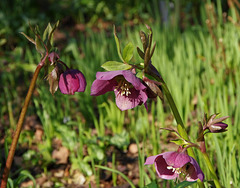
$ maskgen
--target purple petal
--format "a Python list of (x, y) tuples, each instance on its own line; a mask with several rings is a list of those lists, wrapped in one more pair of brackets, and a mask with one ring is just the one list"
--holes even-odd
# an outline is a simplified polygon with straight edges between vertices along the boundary
[(146, 162), (145, 161), (144, 165), (154, 164), (155, 160), (158, 156), (162, 155), (163, 154), (160, 154), (158, 155), (147, 157)]
[(167, 167), (169, 166), (166, 162), (166, 161), (163, 157), (163, 155), (159, 155), (155, 160), (155, 166), (157, 173), (160, 178), (167, 179), (174, 179), (179, 175), (176, 173), (174, 173), (172, 169), (168, 169)]
[(190, 158), (187, 154), (183, 153), (175, 152), (171, 152), (170, 154), (168, 153), (163, 155), (164, 158), (169, 166), (171, 166), (175, 168), (180, 168), (182, 167), (189, 162), (190, 162)]
[(134, 86), (136, 90), (143, 90), (147, 88), (141, 83), (140, 79), (135, 76), (130, 70), (118, 70), (116, 71), (101, 72), (97, 72), (96, 76), (97, 80), (110, 80), (117, 76), (122, 76), (130, 83)]
[(110, 80), (117, 76), (122, 75), (123, 75), (123, 70), (118, 70), (116, 71), (101, 72), (97, 72), (96, 75), (96, 79), (99, 80)]
[(218, 122), (218, 123), (213, 124), (209, 126), (209, 130), (213, 133), (223, 132), (227, 130), (226, 129), (228, 126), (229, 125), (222, 122)]
[(105, 80), (107, 81), (103, 80), (95, 80), (92, 85), (91, 88), (91, 95), (94, 96), (102, 95), (106, 93), (106, 92), (113, 91), (115, 87), (117, 84), (118, 83), (114, 80), (109, 80), (111, 81)]
[(73, 75), (64, 73), (60, 75), (59, 83), (59, 87), (60, 91), (64, 94), (72, 94), (72, 95), (78, 90), (79, 86), (79, 81), (77, 77)]
[(60, 91), (64, 94), (72, 94), (72, 95), (76, 92), (81, 92), (85, 91), (86, 85), (86, 81), (84, 76), (79, 70), (75, 70), (69, 69), (60, 75), (59, 82), (59, 87)]
[(77, 78), (78, 76), (79, 82), (79, 90), (78, 88), (77, 92), (84, 92), (86, 88), (87, 82), (86, 84), (86, 80), (84, 76), (81, 72), (77, 72), (79, 73), (76, 73)]
[(129, 96), (123, 95), (122, 96), (119, 92), (119, 90), (113, 91), (115, 92), (116, 100), (116, 104), (120, 110), (125, 111), (123, 110), (131, 109), (141, 104), (146, 102), (147, 101), (147, 97), (146, 93), (142, 91), (136, 90), (134, 88), (130, 88), (129, 91), (132, 93), (127, 95)]
[(127, 70), (123, 71), (122, 72), (122, 73), (125, 79), (133, 85), (136, 90), (142, 90), (146, 89), (146, 85), (145, 87), (141, 82), (140, 79), (135, 76), (131, 71)]
[(202, 182), (204, 179), (204, 174), (201, 169), (199, 165), (195, 159), (191, 157), (190, 158), (190, 165), (188, 169), (187, 170), (187, 174), (188, 172), (189, 176), (187, 176), (186, 180), (189, 181), (197, 181), (195, 180), (200, 179)]

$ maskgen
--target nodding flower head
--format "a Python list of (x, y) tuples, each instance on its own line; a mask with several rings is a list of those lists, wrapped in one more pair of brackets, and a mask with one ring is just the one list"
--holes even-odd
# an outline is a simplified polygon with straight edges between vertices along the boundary
[(205, 117), (204, 121), (204, 125), (203, 129), (206, 130), (207, 128), (210, 132), (214, 133), (218, 133), (227, 131), (228, 124), (227, 126), (227, 124), (222, 122), (223, 121), (230, 117), (229, 116), (225, 116), (220, 118), (215, 119), (217, 115), (215, 114), (214, 114), (210, 116), (207, 122), (206, 123)]
[(182, 178), (186, 180), (187, 181), (195, 181), (199, 178), (202, 182), (204, 179), (204, 175), (196, 160), (188, 155), (184, 153), (180, 152), (166, 152), (158, 155), (152, 156), (151, 156), (146, 159), (145, 165), (154, 164), (156, 170), (159, 177), (163, 179), (169, 179)]
[(129, 109), (133, 108), (139, 105), (144, 104), (146, 108), (146, 102), (148, 98), (146, 91), (146, 86), (142, 83), (140, 79), (135, 76), (135, 74), (133, 74), (131, 70), (116, 70), (118, 71), (99, 72), (98, 71), (96, 75), (96, 79), (93, 83), (91, 89), (91, 95), (94, 96), (102, 95), (110, 91), (114, 91), (116, 99), (116, 103), (119, 109), (123, 111)]
[(84, 92), (86, 87), (86, 81), (84, 76), (79, 70), (69, 69), (60, 75), (59, 83), (59, 87), (60, 91), (64, 94), (69, 94), (73, 95), (76, 92)]

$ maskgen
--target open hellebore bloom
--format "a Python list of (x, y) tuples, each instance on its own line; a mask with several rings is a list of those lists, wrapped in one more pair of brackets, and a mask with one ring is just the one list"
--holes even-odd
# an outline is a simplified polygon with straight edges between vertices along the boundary
[(91, 95), (94, 96), (102, 95), (110, 91), (114, 91), (116, 98), (116, 103), (119, 109), (123, 111), (129, 109), (136, 107), (137, 105), (141, 105), (142, 103), (146, 106), (146, 102), (148, 98), (147, 94), (146, 93), (146, 86), (145, 86), (141, 83), (140, 79), (135, 76), (130, 70), (116, 70), (118, 71), (101, 72), (97, 72), (96, 76), (96, 80), (93, 83), (91, 89)]
[(146, 159), (145, 165), (152, 164), (154, 163), (158, 176), (163, 179), (174, 179), (178, 177), (182, 177), (188, 181), (195, 181), (199, 178), (202, 182), (204, 179), (204, 175), (198, 164), (195, 159), (184, 153), (180, 152), (166, 152), (158, 155), (152, 156), (151, 156)]
[(69, 94), (73, 95), (76, 92), (84, 92), (86, 87), (86, 81), (84, 76), (79, 70), (69, 69), (60, 75), (59, 83), (59, 87), (60, 91), (64, 94)]

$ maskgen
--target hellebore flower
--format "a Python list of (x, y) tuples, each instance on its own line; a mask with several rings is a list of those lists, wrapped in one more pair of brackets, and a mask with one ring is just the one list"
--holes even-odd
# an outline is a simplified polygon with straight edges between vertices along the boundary
[(174, 179), (180, 176), (180, 177), (184, 177), (187, 181), (195, 181), (199, 178), (202, 182), (204, 179), (204, 175), (198, 164), (195, 159), (184, 153), (180, 152), (166, 152), (158, 155), (152, 156), (151, 156), (146, 159), (145, 165), (152, 164), (154, 163), (158, 176), (163, 179)]
[(225, 129), (229, 126), (228, 125), (222, 122), (217, 122), (219, 123), (216, 123), (212, 125), (209, 126), (209, 128), (210, 132), (215, 133), (223, 132), (228, 131)]
[(102, 95), (110, 91), (114, 91), (116, 98), (116, 104), (120, 110), (124, 111), (125, 110), (130, 109), (142, 104), (142, 103), (146, 106), (146, 102), (148, 98), (147, 94), (146, 93), (146, 86), (145, 86), (141, 83), (140, 79), (135, 76), (130, 70), (116, 70), (118, 71), (101, 72), (97, 72), (96, 77), (96, 79), (93, 83), (91, 89), (91, 95), (94, 96)]
[(215, 119), (217, 115), (215, 114), (213, 114), (213, 116), (212, 114), (206, 123), (206, 120), (203, 121), (205, 121), (204, 130), (209, 129), (210, 132), (214, 133), (218, 133), (227, 131), (228, 124), (227, 126), (227, 124), (222, 122), (223, 121), (228, 118), (229, 118), (229, 116), (225, 116), (220, 118)]
[(60, 75), (59, 83), (59, 87), (60, 91), (64, 94), (69, 94), (73, 95), (76, 92), (84, 92), (86, 87), (86, 81), (84, 76), (79, 70), (69, 69)]

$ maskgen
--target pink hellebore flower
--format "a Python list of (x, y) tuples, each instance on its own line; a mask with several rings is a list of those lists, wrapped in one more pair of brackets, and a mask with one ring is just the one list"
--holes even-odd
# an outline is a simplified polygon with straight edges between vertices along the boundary
[(158, 176), (163, 179), (174, 179), (180, 176), (181, 174), (181, 178), (183, 176), (186, 180), (187, 181), (195, 181), (199, 178), (202, 182), (204, 179), (204, 175), (198, 164), (195, 159), (184, 153), (180, 152), (166, 152), (158, 155), (152, 156), (151, 156), (146, 159), (145, 165), (152, 164), (154, 163)]
[(69, 94), (73, 95), (76, 92), (84, 92), (86, 87), (86, 81), (84, 76), (79, 70), (69, 69), (60, 75), (59, 83), (59, 87), (60, 91), (64, 94)]
[(142, 104), (142, 103), (146, 106), (146, 102), (148, 98), (146, 91), (147, 88), (141, 83), (140, 79), (135, 76), (130, 70), (116, 70), (118, 71), (101, 72), (97, 72), (96, 76), (96, 80), (93, 83), (91, 89), (91, 95), (94, 96), (102, 95), (110, 91), (114, 91), (116, 98), (116, 104), (120, 110), (124, 111), (125, 110), (130, 109)]

